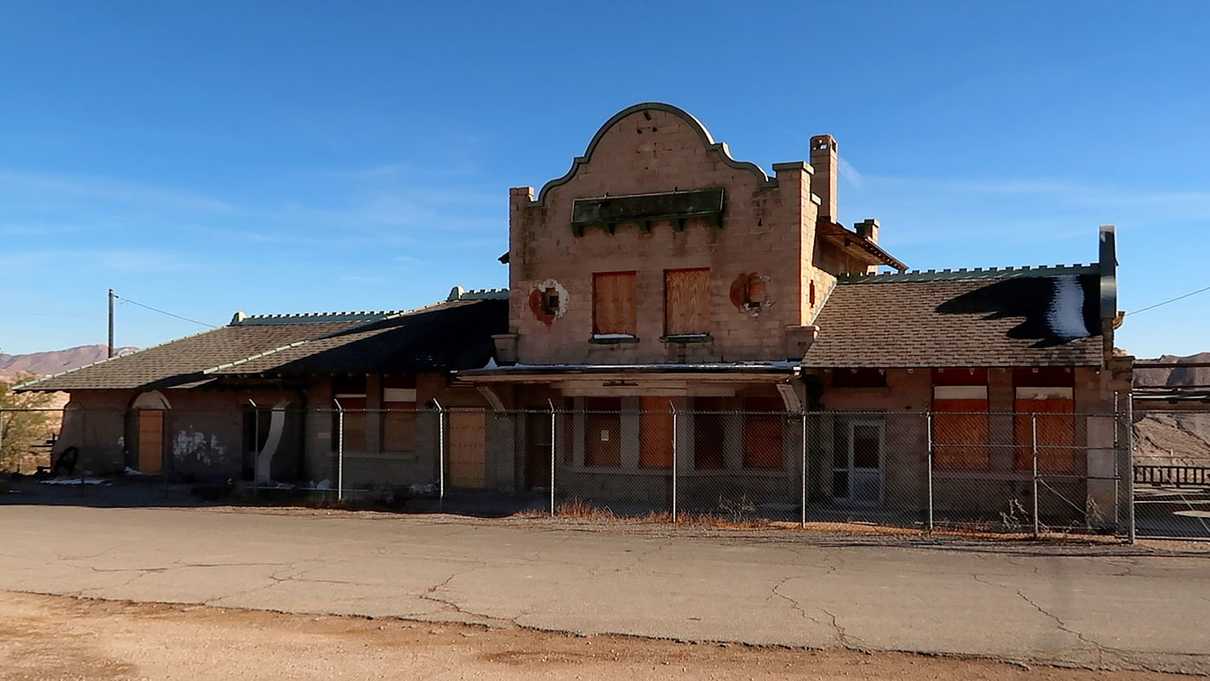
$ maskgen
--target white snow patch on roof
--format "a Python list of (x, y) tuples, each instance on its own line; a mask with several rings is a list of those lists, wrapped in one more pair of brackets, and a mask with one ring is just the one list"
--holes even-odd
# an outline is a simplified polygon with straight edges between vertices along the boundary
[(1091, 335), (1085, 325), (1083, 311), (1085, 293), (1076, 275), (1065, 275), (1053, 278), (1055, 288), (1053, 297), (1046, 318), (1052, 334), (1059, 338), (1077, 338)]

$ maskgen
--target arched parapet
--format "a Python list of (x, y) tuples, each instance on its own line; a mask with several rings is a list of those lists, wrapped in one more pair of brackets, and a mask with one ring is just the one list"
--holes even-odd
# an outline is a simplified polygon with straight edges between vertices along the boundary
[(649, 116), (653, 112), (660, 112), (674, 116), (695, 133), (709, 154), (713, 155), (723, 163), (732, 168), (749, 172), (764, 186), (776, 186), (776, 178), (770, 178), (759, 165), (751, 162), (737, 160), (732, 157), (725, 142), (716, 142), (706, 127), (694, 116), (681, 108), (661, 102), (644, 102), (627, 107), (615, 114), (603, 124), (590, 141), (584, 154), (575, 158), (569, 170), (563, 176), (549, 181), (541, 188), (533, 205), (543, 205), (550, 191), (571, 181), (583, 167), (590, 163), (602, 142), (609, 132), (629, 118), (637, 116)]

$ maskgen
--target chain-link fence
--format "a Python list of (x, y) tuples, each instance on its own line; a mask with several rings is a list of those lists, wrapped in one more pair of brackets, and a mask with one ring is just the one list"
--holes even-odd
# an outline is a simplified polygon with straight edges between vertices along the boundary
[[(1128, 419), (1111, 414), (866, 411), (742, 411), (678, 408), (678, 401), (639, 401), (636, 409), (603, 408), (586, 398), (582, 409), (499, 410), (455, 407), (370, 409), (352, 400), (338, 400), (331, 408), (299, 409), (248, 404), (237, 409), (65, 409), (58, 431), (22, 446), (41, 447), (45, 472), (157, 474), (184, 481), (220, 481), (256, 490), (327, 495), (343, 501), (366, 498), (416, 502), (431, 501), (450, 510), (534, 510), (545, 514), (600, 519), (636, 519), (749, 526), (773, 523), (820, 526), (905, 528), (911, 531), (979, 533), (1129, 532), (1131, 517), (1130, 469)], [(22, 412), (0, 413), (0, 427), (11, 441)], [(1202, 500), (1184, 488), (1178, 493), (1195, 511)]]
[(672, 521), (742, 524), (790, 521), (803, 525), (891, 526), (927, 531), (1048, 533), (1126, 531), (1130, 515), (1121, 474), (1123, 463), (1119, 418), (1112, 415), (854, 411), (814, 412), (677, 410), (555, 410), (549, 414), (555, 436), (550, 465), (555, 469), (551, 514), (666, 517)]
[(1185, 403), (1184, 408), (1158, 407), (1152, 404), (1135, 407), (1131, 436), (1134, 443), (1132, 478), (1137, 529), (1140, 536), (1210, 540), (1210, 403)]

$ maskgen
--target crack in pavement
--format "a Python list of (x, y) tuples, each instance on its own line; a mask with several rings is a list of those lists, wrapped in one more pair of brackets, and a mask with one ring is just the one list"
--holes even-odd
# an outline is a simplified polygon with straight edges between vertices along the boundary
[(452, 573), (445, 579), (429, 588), (423, 593), (418, 595), (419, 599), (435, 603), (459, 615), (467, 617), (503, 623), (519, 627), (517, 620), (521, 614), (508, 618), (478, 613), (467, 609), (450, 599), (441, 597), (436, 594), (449, 587), (454, 579), (465, 576), (479, 570), (490, 567), (484, 563), (477, 567)]
[(846, 629), (839, 624), (837, 616), (825, 608), (819, 609), (830, 618), (830, 624), (838, 640), (846, 648), (860, 651), (864, 651), (870, 649), (867, 645), (861, 642), (859, 638), (848, 634)]
[[(778, 597), (788, 602), (791, 608), (799, 614), (804, 619), (822, 627), (829, 627), (830, 625), (821, 621), (816, 617), (810, 615), (798, 600), (780, 591), (783, 586), (794, 579), (801, 579), (806, 578), (803, 576), (788, 576), (773, 586), (769, 598)], [(844, 645), (844, 641), (838, 635), (837, 640), (841, 645)], [(833, 617), (832, 628), (835, 634), (834, 619)]]
[[(1106, 668), (1106, 656), (1112, 656), (1116, 665), (1126, 664), (1145, 671), (1162, 672), (1167, 670), (1146, 664), (1140, 661), (1137, 656), (1146, 652), (1110, 646), (1099, 641), (1074, 628), (1057, 615), (1049, 611), (1019, 588), (982, 579), (979, 575), (971, 573), (971, 577), (978, 583), (1010, 591), (1040, 614), (1053, 622), (1058, 630), (1074, 637), (1097, 654), (1096, 667)], [(1198, 654), (1187, 654), (1194, 657)]]

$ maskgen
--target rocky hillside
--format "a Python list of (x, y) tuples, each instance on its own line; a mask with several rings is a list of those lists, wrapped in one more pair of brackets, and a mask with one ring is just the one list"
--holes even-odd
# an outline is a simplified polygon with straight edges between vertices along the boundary
[[(1210, 385), (1210, 367), (1175, 367), (1171, 369), (1136, 369), (1135, 374), (1134, 385), (1142, 387), (1169, 386)], [(1138, 362), (1153, 362), (1171, 364), (1197, 362), (1210, 362), (1210, 352), (1206, 352), (1183, 357), (1167, 355), (1152, 359), (1139, 359)]]
[[(18, 377), (30, 375), (41, 376), (58, 373), (96, 362), (106, 358), (108, 348), (104, 345), (85, 345), (62, 350), (13, 355), (0, 353), (0, 381), (11, 381)], [(136, 350), (130, 346), (118, 349), (120, 355)]]
[[(1157, 410), (1144, 415), (1135, 423), (1136, 460), (1143, 463), (1210, 466), (1210, 404), (1205, 413), (1174, 412), (1164, 413)], [(1139, 369), (1135, 371), (1135, 385), (1139, 387), (1183, 386), (1210, 386), (1210, 367), (1175, 367), (1171, 369)], [(1167, 355), (1158, 358), (1139, 361), (1170, 363), (1210, 362), (1210, 352), (1183, 357)]]

